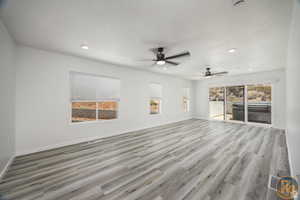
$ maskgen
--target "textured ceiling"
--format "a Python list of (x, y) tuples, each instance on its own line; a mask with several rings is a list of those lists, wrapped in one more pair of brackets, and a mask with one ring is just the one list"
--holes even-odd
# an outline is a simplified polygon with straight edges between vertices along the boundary
[[(231, 0), (134, 0), (127, 1), (123, 0), (53, 0), (49, 1), (37, 0), (8, 0), (3, 6), (1, 15), (10, 32), (17, 41), (22, 44), (44, 49), (67, 53), (137, 68), (175, 75), (190, 79), (198, 79), (206, 65), (210, 65), (214, 71), (228, 70), (230, 74), (237, 74), (285, 68), (289, 25), (292, 4), (292, 0), (248, 0), (238, 7), (234, 7)], [(176, 67), (170, 67), (166, 70), (158, 67), (153, 67), (151, 62), (141, 60), (155, 57), (149, 49), (159, 46), (167, 46), (167, 55), (187, 50), (191, 51), (192, 57), (178, 60), (183, 63)], [(89, 44), (89, 50), (84, 50), (79, 47), (84, 43)], [(236, 48), (238, 52), (231, 54), (227, 52), (232, 48)]]

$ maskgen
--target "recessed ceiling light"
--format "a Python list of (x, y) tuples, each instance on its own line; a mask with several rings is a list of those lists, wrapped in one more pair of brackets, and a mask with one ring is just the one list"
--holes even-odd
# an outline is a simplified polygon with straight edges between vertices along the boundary
[(85, 50), (88, 50), (89, 49), (88, 45), (84, 44), (83, 43), (80, 47)]
[(165, 60), (160, 60), (155, 63), (159, 65), (164, 65), (166, 63)]
[(230, 49), (227, 51), (230, 53), (235, 53), (236, 51), (236, 49), (234, 48)]

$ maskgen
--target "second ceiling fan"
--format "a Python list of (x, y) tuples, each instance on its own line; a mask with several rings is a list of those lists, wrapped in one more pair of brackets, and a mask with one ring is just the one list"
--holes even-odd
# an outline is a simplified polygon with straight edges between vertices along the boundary
[(208, 67), (207, 66), (206, 71), (207, 72), (203, 73), (203, 77), (208, 78), (215, 76), (222, 76), (228, 74), (228, 72), (227, 71), (219, 72), (214, 72), (216, 73), (211, 72), (211, 68), (209, 67)]

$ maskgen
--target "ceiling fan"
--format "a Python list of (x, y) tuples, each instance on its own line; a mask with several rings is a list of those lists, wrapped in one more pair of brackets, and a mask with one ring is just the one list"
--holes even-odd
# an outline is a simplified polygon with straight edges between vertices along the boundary
[(212, 73), (211, 70), (211, 69), (212, 68), (208, 67), (207, 66), (206, 71), (203, 75), (205, 78), (209, 78), (215, 76), (222, 76), (228, 74), (228, 72), (227, 71), (221, 72)]
[(189, 56), (191, 55), (190, 52), (187, 51), (182, 53), (170, 56), (166, 56), (164, 52), (164, 48), (163, 47), (159, 47), (152, 50), (156, 54), (156, 58), (151, 61), (155, 61), (155, 65), (156, 64), (161, 66), (166, 64), (167, 63), (176, 66), (180, 64), (180, 63), (172, 61), (170, 60), (173, 59), (181, 57)]

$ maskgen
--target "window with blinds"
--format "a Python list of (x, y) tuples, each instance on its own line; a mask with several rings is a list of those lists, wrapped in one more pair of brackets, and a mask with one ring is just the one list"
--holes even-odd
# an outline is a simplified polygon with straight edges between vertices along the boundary
[(190, 88), (183, 88), (183, 108), (184, 112), (189, 112), (190, 110)]
[(82, 73), (74, 72), (70, 72), (71, 92), (72, 119), (73, 124), (74, 123), (90, 121), (105, 120), (110, 120), (118, 118), (118, 106), (120, 99), (120, 80), (115, 78), (93, 75)]
[(150, 114), (152, 115), (159, 114), (161, 113), (162, 95), (162, 86), (159, 84), (155, 83), (151, 83), (150, 85), (149, 83), (150, 99)]

